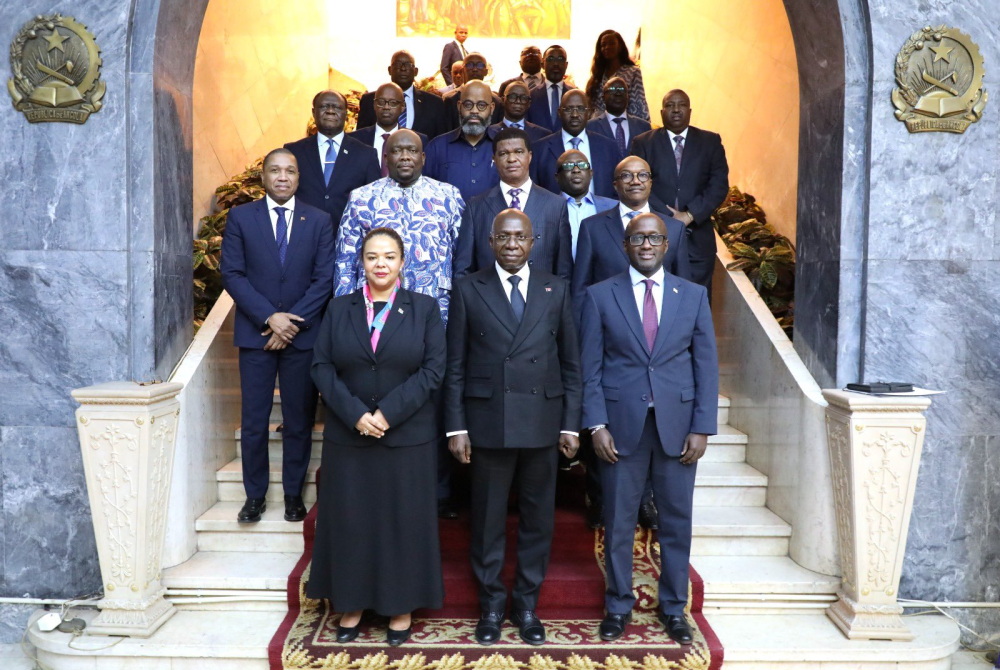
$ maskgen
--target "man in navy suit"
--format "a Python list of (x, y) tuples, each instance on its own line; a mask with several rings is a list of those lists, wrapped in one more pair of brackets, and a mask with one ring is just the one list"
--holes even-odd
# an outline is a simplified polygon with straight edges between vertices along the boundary
[(542, 53), (539, 47), (530, 45), (523, 48), (520, 54), (520, 65), (522, 72), (516, 77), (506, 80), (499, 86), (498, 91), (501, 97), (505, 96), (506, 88), (512, 83), (516, 81), (522, 82), (527, 85), (529, 92), (543, 85), (544, 77), (541, 73), (542, 63)]
[(562, 126), (558, 113), (558, 109), (565, 91), (576, 88), (565, 80), (565, 76), (568, 64), (566, 50), (558, 45), (553, 45), (546, 50), (543, 56), (543, 68), (545, 72), (545, 83), (531, 90), (531, 104), (527, 113), (527, 120), (537, 125), (547, 128), (552, 132), (558, 132)]
[(459, 24), (455, 27), (455, 39), (447, 44), (443, 47), (440, 69), (443, 78), (448, 85), (453, 84), (452, 74), (452, 66), (455, 62), (463, 60), (468, 53), (464, 45), (468, 35), (468, 26)]
[[(398, 85), (390, 82), (380, 86), (376, 91), (374, 103), (376, 111), (376, 125), (359, 129), (347, 135), (374, 148), (380, 160), (380, 174), (382, 178), (388, 176), (388, 168), (384, 148), (385, 142), (392, 133), (399, 129), (398, 121), (405, 107), (403, 91)], [(428, 140), (427, 136), (421, 133), (416, 133), (421, 141), (421, 147), (425, 146)]]
[(266, 508), (265, 500), (269, 482), (268, 427), (276, 379), (280, 373), (283, 421), (282, 470), (286, 521), (302, 521), (307, 514), (301, 494), (311, 453), (317, 394), (310, 375), (312, 352), (323, 314), (333, 290), (334, 233), (330, 215), (295, 198), (300, 176), (296, 159), (289, 149), (274, 149), (264, 159), (262, 178), (266, 197), (229, 210), (222, 245), (221, 278), (236, 305), (234, 344), (238, 347), (242, 403), (241, 427), (243, 476), (247, 499), (237, 516), (240, 523), (258, 522)]
[(661, 116), (664, 127), (654, 131), (649, 131), (636, 138), (633, 144), (633, 154), (647, 161), (651, 168), (653, 177), (652, 199), (657, 208), (661, 208), (685, 224), (688, 238), (692, 280), (707, 287), (710, 296), (716, 249), (715, 231), (710, 216), (723, 201), (728, 191), (728, 166), (721, 138), (718, 134), (690, 126), (691, 110), (689, 96), (682, 90), (672, 90), (665, 95), (662, 103)]
[(539, 184), (555, 193), (559, 193), (560, 189), (556, 178), (558, 159), (565, 151), (572, 149), (580, 151), (587, 157), (593, 172), (592, 188), (595, 194), (605, 197), (614, 197), (613, 176), (615, 167), (622, 158), (614, 141), (585, 129), (590, 115), (589, 105), (585, 92), (575, 89), (564, 94), (559, 110), (562, 129), (539, 142), (536, 152), (538, 156), (538, 167), (537, 172)]
[[(494, 161), (501, 182), (485, 193), (470, 199), (464, 211), (456, 250), (454, 274), (456, 278), (493, 266), (496, 256), (490, 241), (494, 219), (500, 212), (510, 208), (525, 212), (532, 224), (534, 239), (528, 263), (531, 269), (556, 274), (559, 255), (559, 232), (563, 226), (568, 226), (566, 205), (562, 198), (532, 184), (529, 174), (532, 156), (531, 142), (525, 130), (514, 128), (506, 128), (497, 133), (493, 141)], [(510, 89), (524, 84), (515, 84)]]
[(500, 130), (506, 127), (513, 127), (522, 129), (526, 131), (532, 143), (536, 142), (551, 134), (548, 129), (529, 122), (525, 119), (525, 115), (530, 106), (531, 100), (527, 84), (516, 78), (509, 84), (503, 97), (503, 118), (501, 122), (491, 125), (488, 131), (492, 139)]
[(684, 646), (692, 643), (692, 633), (684, 614), (687, 597), (696, 463), (706, 452), (708, 436), (717, 433), (718, 363), (711, 313), (705, 288), (663, 271), (663, 257), (668, 247), (667, 230), (661, 217), (644, 213), (629, 222), (624, 245), (630, 264), (628, 271), (588, 288), (582, 316), (581, 355), (584, 383), (583, 424), (589, 428), (598, 457), (605, 496), (606, 615), (600, 626), (600, 638), (611, 641), (624, 635), (636, 599), (632, 590), (632, 556), (638, 503), (647, 477), (651, 477), (658, 508), (661, 563), (658, 617), (670, 637)]
[(646, 120), (627, 114), (629, 95), (628, 85), (622, 77), (612, 77), (606, 83), (603, 89), (603, 97), (605, 104), (606, 112), (588, 122), (587, 129), (603, 135), (615, 141), (622, 156), (630, 154), (633, 139), (643, 133), (651, 130), (651, 124)]
[[(399, 119), (399, 125), (432, 138), (447, 130), (445, 110), (441, 100), (437, 95), (416, 89), (413, 84), (419, 72), (413, 56), (408, 51), (397, 51), (392, 56), (388, 71), (391, 81), (399, 86), (404, 93), (405, 111)], [(370, 127), (376, 124), (376, 114), (374, 106), (375, 92), (366, 92), (359, 101), (358, 128)]]
[(293, 154), (299, 167), (297, 197), (301, 202), (324, 211), (330, 216), (336, 233), (350, 193), (354, 189), (374, 181), (380, 177), (378, 157), (374, 149), (344, 134), (344, 126), (347, 115), (347, 103), (343, 95), (334, 91), (322, 91), (313, 98), (313, 114), (318, 130), (317, 135), (286, 144), (285, 148)]

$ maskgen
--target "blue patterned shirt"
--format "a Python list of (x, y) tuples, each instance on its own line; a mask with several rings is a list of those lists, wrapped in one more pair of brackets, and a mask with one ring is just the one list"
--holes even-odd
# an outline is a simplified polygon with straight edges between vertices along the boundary
[(439, 303), (443, 320), (447, 323), (452, 276), (453, 256), (465, 204), (458, 190), (453, 186), (422, 176), (410, 187), (404, 188), (392, 179), (386, 177), (352, 191), (340, 225), (336, 247), (334, 296), (347, 295), (361, 288), (365, 282), (363, 265), (359, 256), (361, 242), (369, 230), (381, 227), (391, 228), (401, 235), (404, 243), (405, 261), (400, 276), (403, 288), (434, 297)]

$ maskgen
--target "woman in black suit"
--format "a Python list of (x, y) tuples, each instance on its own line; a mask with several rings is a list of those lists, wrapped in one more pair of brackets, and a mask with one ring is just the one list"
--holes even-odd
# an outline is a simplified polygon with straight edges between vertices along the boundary
[(306, 593), (309, 598), (328, 598), (334, 610), (343, 613), (337, 632), (338, 643), (356, 639), (364, 609), (390, 617), (387, 643), (399, 645), (409, 638), (412, 611), (420, 608), (439, 609), (443, 602), (443, 585), (438, 534), (435, 460), (440, 431), (432, 394), (442, 384), (446, 358), (445, 332), (437, 303), (433, 298), (401, 289), (398, 278), (405, 254), (401, 237), (389, 228), (375, 228), (366, 235), (361, 252), (368, 286), (330, 302), (315, 345), (311, 375), (326, 405), (321, 485), (312, 566)]

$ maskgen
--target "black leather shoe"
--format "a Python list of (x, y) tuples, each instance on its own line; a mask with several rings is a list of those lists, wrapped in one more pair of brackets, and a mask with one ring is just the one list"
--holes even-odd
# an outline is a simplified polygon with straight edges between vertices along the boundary
[(603, 512), (603, 506), (598, 504), (592, 504), (587, 506), (586, 515), (586, 521), (588, 528), (595, 530), (604, 527)]
[(409, 639), (412, 628), (412, 623), (411, 626), (404, 630), (395, 630), (388, 627), (387, 631), (386, 641), (389, 646), (400, 646)]
[(284, 519), (290, 522), (300, 522), (305, 519), (307, 512), (303, 500), (301, 496), (294, 496), (284, 495), (285, 508)]
[(658, 530), (657, 514), (657, 510), (654, 503), (651, 501), (641, 505), (640, 508), (638, 518), (639, 525), (643, 528), (653, 530)]
[(352, 627), (345, 627), (338, 625), (337, 628), (336, 639), (338, 643), (343, 644), (352, 641), (358, 637), (360, 630), (360, 621), (359, 624)]
[(442, 519), (458, 519), (458, 510), (451, 498), (438, 498), (438, 517)]
[(513, 611), (510, 618), (512, 623), (519, 627), (519, 634), (521, 638), (525, 643), (533, 645), (540, 645), (545, 643), (545, 630), (541, 620), (535, 614), (532, 610)]
[(491, 645), (498, 641), (500, 637), (503, 618), (503, 614), (496, 612), (483, 612), (475, 628), (475, 639), (481, 645)]
[(676, 615), (667, 615), (658, 611), (657, 616), (658, 620), (663, 624), (668, 635), (675, 641), (682, 645), (688, 645), (692, 644), (693, 638), (691, 629), (684, 616)]
[(632, 611), (625, 614), (619, 614), (607, 613), (599, 627), (599, 633), (602, 640), (609, 641), (616, 640), (624, 634), (626, 626), (632, 621)]
[(255, 523), (260, 521), (263, 513), (266, 509), (266, 503), (265, 498), (247, 498), (237, 517), (238, 523), (244, 524)]

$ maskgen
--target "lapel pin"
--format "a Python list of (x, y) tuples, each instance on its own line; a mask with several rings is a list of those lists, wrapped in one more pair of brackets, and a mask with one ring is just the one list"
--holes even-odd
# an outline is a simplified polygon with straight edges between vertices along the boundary
[(346, 149), (344, 149), (343, 152), (345, 155), (349, 153), (350, 152)]
[(404, 314), (404, 310), (402, 308), (398, 308), (398, 312), (401, 314)]
[(306, 220), (306, 217), (305, 216), (301, 216), (300, 219), (302, 221)]
[(552, 291), (551, 287), (545, 287), (545, 292), (550, 292)]
[(674, 286), (673, 291), (674, 293), (678, 293), (678, 289), (675, 287)]

